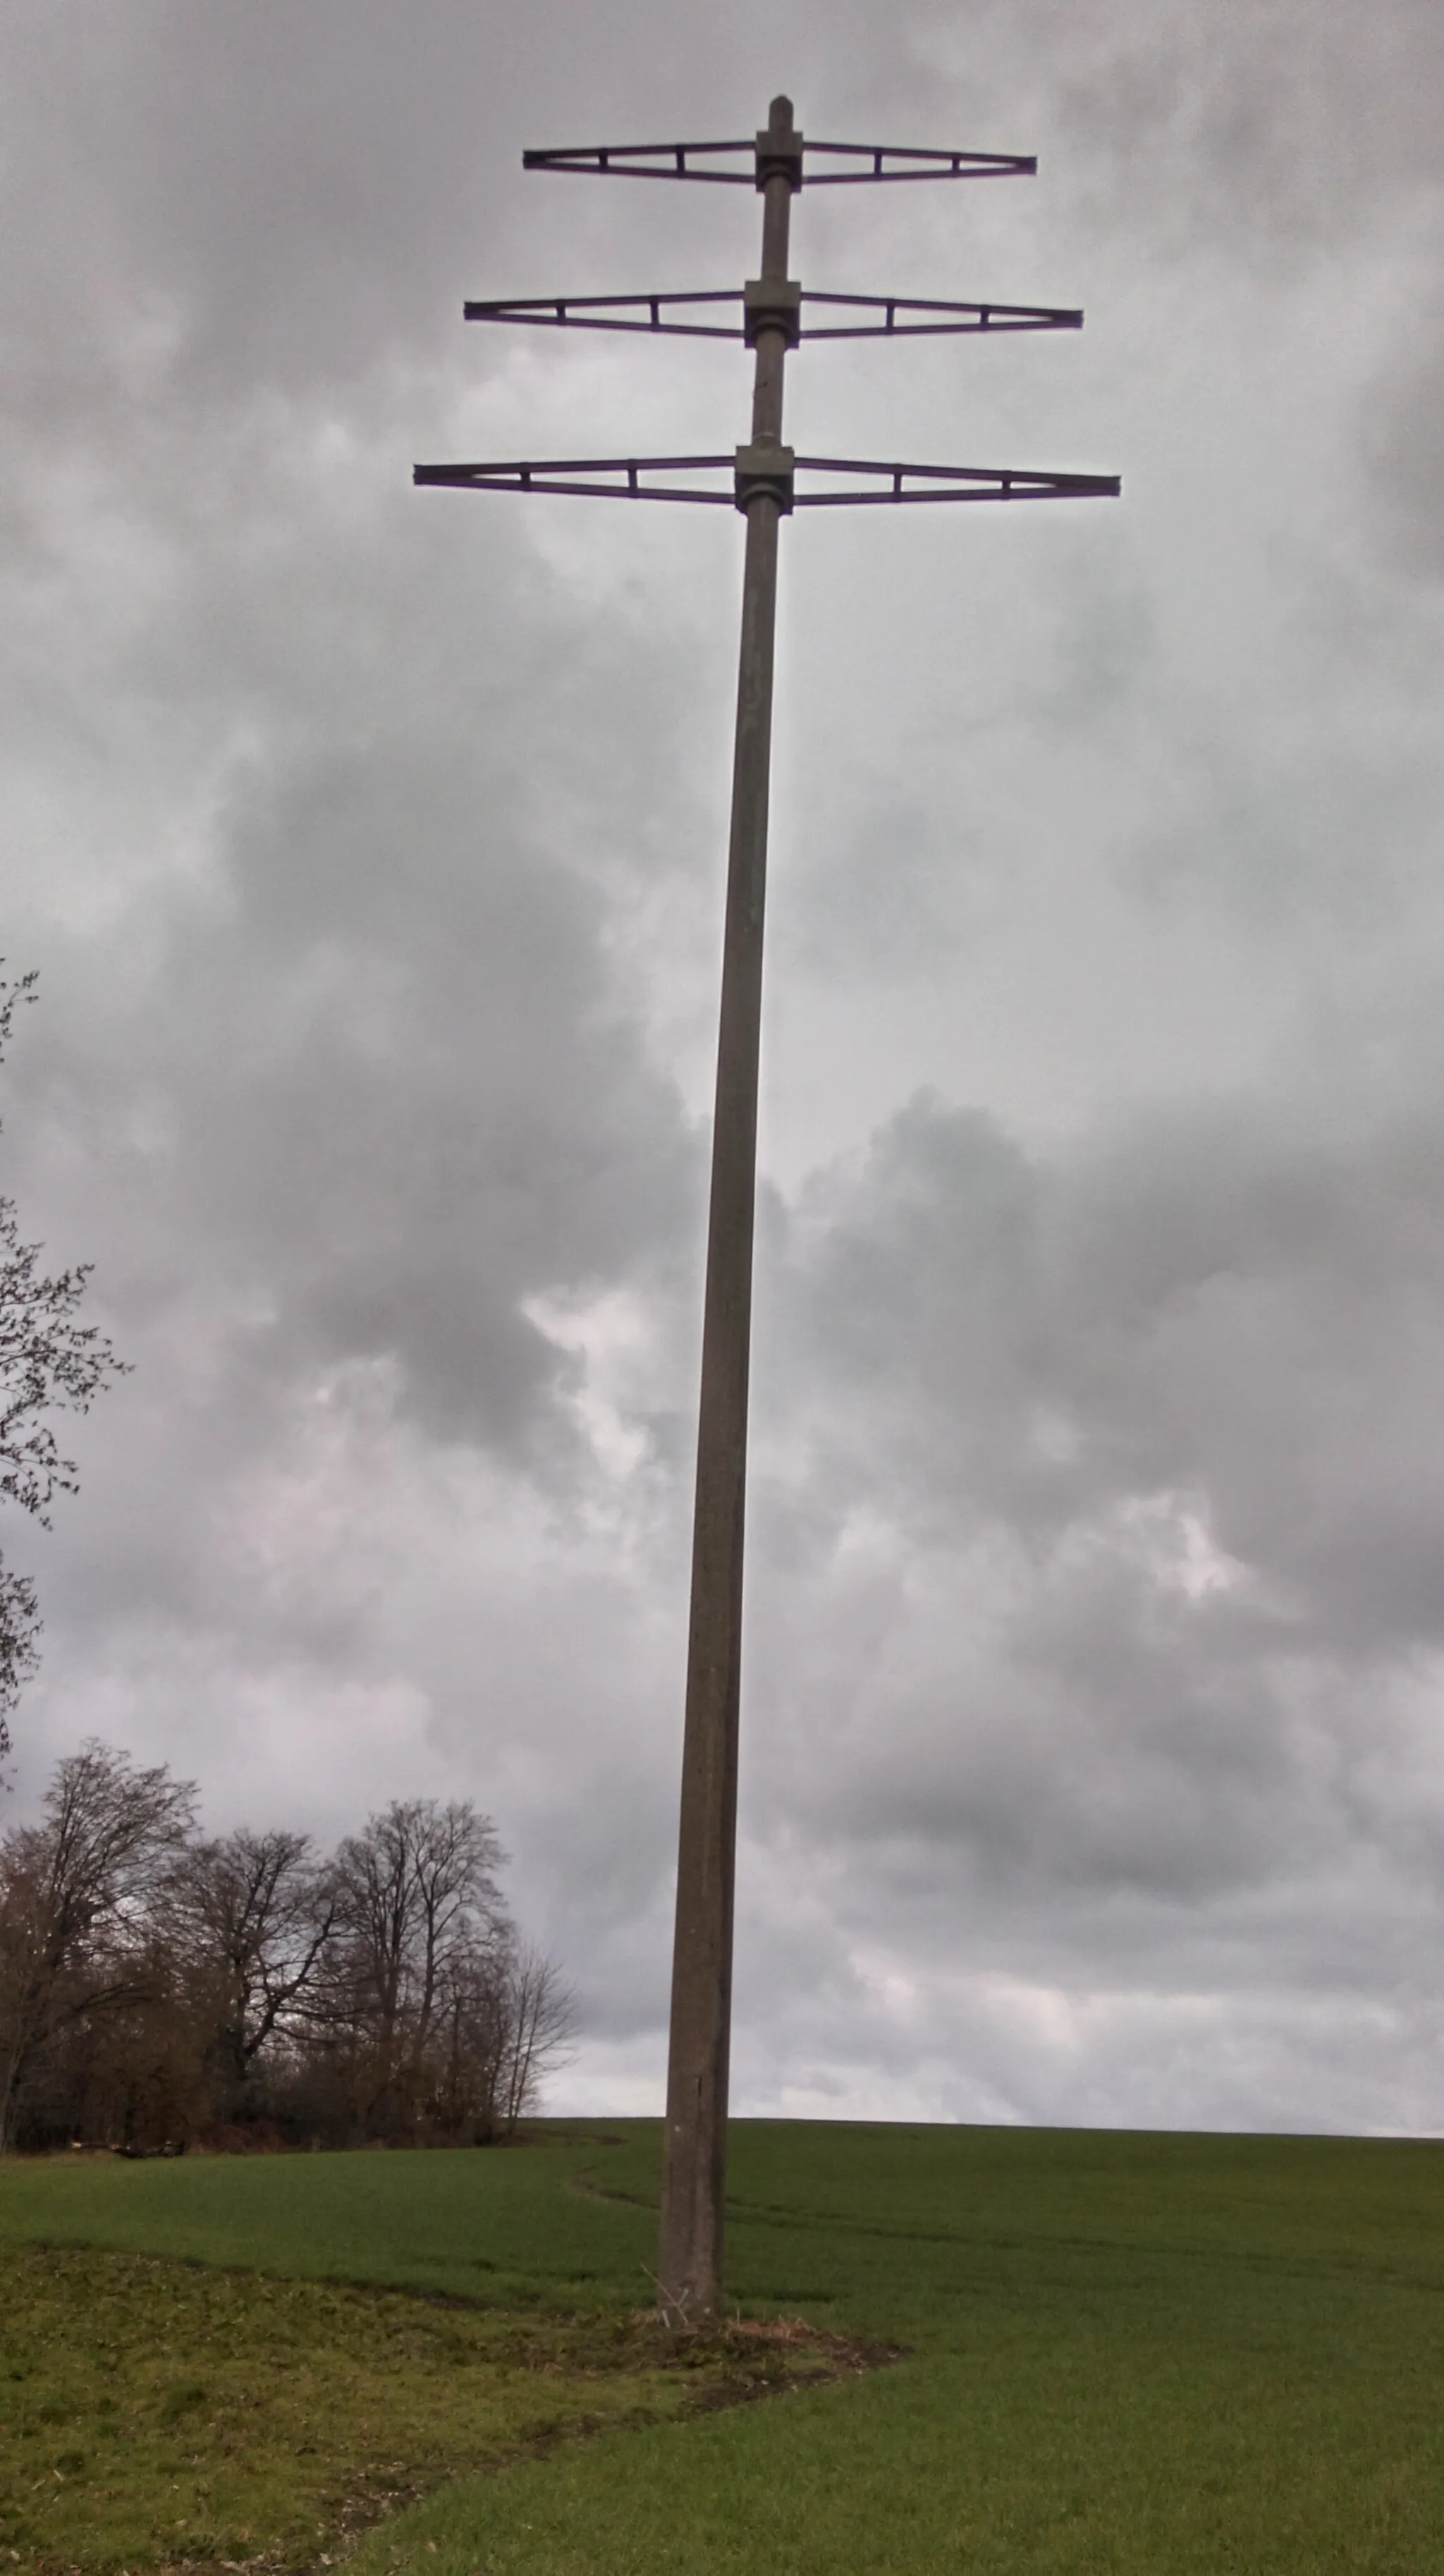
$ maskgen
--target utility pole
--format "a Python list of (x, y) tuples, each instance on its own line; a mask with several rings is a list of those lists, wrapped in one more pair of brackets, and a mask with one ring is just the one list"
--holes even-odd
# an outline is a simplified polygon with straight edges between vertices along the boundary
[(801, 179), (801, 150), (787, 99), (777, 98), (757, 147), (763, 214), (760, 278), (746, 288), (745, 320), (756, 350), (750, 446), (737, 458), (738, 504), (747, 518), (703, 1329), (659, 2265), (662, 2302), (678, 2322), (714, 2308), (720, 2288), (730, 2042), (746, 1463), (762, 964), (779, 528), (793, 460), (782, 447), (784, 362), (799, 320), (786, 279), (792, 192)]
[[(797, 507), (1116, 496), (1117, 477), (796, 457), (783, 442), (784, 360), (800, 340), (1079, 328), (1077, 310), (806, 292), (788, 276), (791, 200), (804, 186), (1032, 174), (1036, 162), (1019, 156), (804, 141), (783, 95), (754, 141), (582, 148), (525, 153), (526, 168), (751, 186), (763, 197), (760, 273), (737, 291), (468, 302), (467, 319), (742, 339), (755, 353), (751, 438), (732, 455), (416, 466), (417, 484), (733, 505), (746, 519), (746, 539), (705, 1291), (659, 2271), (660, 2307), (677, 2326), (713, 2315), (721, 2298), (732, 1967), (747, 1426), (762, 962), (779, 522)], [(730, 469), (731, 485), (674, 480)], [(797, 489), (799, 471), (820, 478), (820, 488)]]

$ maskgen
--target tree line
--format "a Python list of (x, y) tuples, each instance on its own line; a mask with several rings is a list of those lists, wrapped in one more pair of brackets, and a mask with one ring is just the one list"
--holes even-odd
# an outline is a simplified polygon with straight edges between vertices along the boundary
[(523, 1942), (500, 1894), (503, 1852), (493, 1823), (469, 1801), (396, 1800), (326, 1855), (306, 1835), (276, 1828), (205, 1838), (197, 1827), (195, 1786), (95, 1741), (56, 1765), (39, 1822), (0, 1835), (0, 2153), (80, 2142), (138, 2152), (208, 2146), (486, 2143), (506, 2135), (536, 2102), (541, 2075), (565, 2053), (575, 2018), (557, 1967)]

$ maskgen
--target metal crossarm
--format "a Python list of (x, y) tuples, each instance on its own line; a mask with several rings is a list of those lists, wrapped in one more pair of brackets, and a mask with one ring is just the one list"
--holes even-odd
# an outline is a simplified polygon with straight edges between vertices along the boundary
[[(1081, 329), (1083, 313), (1075, 308), (1040, 308), (979, 300), (957, 301), (797, 290), (802, 313), (816, 307), (883, 316), (880, 320), (813, 322), (802, 319), (798, 336), (803, 340)], [(749, 338), (746, 322), (690, 321), (679, 316), (689, 308), (745, 307), (745, 295), (727, 289), (609, 296), (471, 299), (463, 307), (465, 320), (708, 337), (733, 340)]]
[[(629, 459), (578, 459), (417, 465), (412, 476), (416, 485), (729, 505), (737, 499), (736, 458), (730, 454)], [(797, 508), (1117, 496), (1121, 487), (1118, 477), (1038, 470), (939, 466), (788, 455), (789, 470), (797, 474), (870, 478), (862, 489), (795, 490), (791, 505)], [(725, 485), (688, 486), (654, 480), (657, 476), (725, 471), (735, 477)]]
[(418, 465), (412, 470), (415, 485), (481, 490), (499, 490), (732, 505), (734, 486), (687, 488), (651, 481), (657, 474), (696, 473), (735, 467), (732, 454), (620, 459), (582, 459)]
[[(530, 149), (522, 154), (526, 170), (759, 186), (760, 137), (731, 140)], [(794, 186), (1035, 175), (1037, 157), (942, 149), (923, 149), (809, 140), (795, 137), (802, 161)], [(818, 155), (866, 165), (841, 169), (811, 166)], [(746, 156), (746, 167), (726, 166), (724, 157)]]
[(525, 150), (522, 165), (528, 170), (710, 182), (755, 186), (754, 168), (737, 169), (709, 166), (720, 155), (754, 154), (755, 147), (751, 137), (737, 140)]
[(731, 454), (418, 464), (416, 484), (734, 507), (746, 525), (702, 1342), (658, 2286), (661, 2314), (669, 2326), (689, 2328), (716, 2315), (722, 2298), (742, 1636), (745, 1502), (760, 1040), (779, 533), (795, 509), (1116, 496), (1116, 476), (795, 455), (784, 439), (785, 362), (801, 340), (1077, 329), (1078, 310), (807, 291), (788, 273), (792, 201), (804, 186), (1031, 175), (1033, 157), (804, 140), (786, 96), (776, 97), (765, 129), (752, 139), (526, 152), (527, 169), (749, 186), (763, 199), (759, 271), (736, 291), (482, 300), (466, 304), (467, 319), (742, 340), (755, 354), (750, 437)]
[(688, 321), (676, 317), (679, 308), (730, 306), (740, 311), (743, 299), (735, 288), (684, 293), (553, 298), (467, 300), (462, 309), (467, 321), (516, 322), (547, 326), (657, 333), (739, 340), (744, 336), (741, 321), (730, 323)]
[(810, 340), (881, 336), (910, 336), (972, 332), (1006, 332), (1081, 329), (1084, 316), (1079, 308), (1042, 308), (977, 301), (958, 302), (904, 297), (884, 297), (803, 290), (802, 307), (848, 308), (883, 313), (883, 321), (832, 324), (803, 322), (801, 337)]
[(1067, 472), (921, 465), (797, 456), (796, 471), (827, 475), (862, 475), (887, 487), (797, 492), (796, 508), (852, 505), (1096, 497), (1117, 497), (1121, 489), (1120, 478)]
[(1036, 175), (1037, 157), (935, 149), (920, 149), (808, 140), (803, 147), (807, 156), (825, 154), (869, 163), (867, 168), (840, 170), (804, 169), (804, 184), (856, 184), (861, 182)]

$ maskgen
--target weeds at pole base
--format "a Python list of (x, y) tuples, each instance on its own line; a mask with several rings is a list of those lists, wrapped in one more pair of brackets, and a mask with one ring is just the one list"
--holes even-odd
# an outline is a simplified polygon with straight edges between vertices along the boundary
[(338, 2564), (365, 2531), (423, 2500), (450, 2477), (490, 2473), (597, 2433), (714, 2412), (858, 2373), (892, 2356), (795, 2320), (740, 2320), (678, 2337), (649, 2309), (610, 2317), (510, 2312), (437, 2297), (259, 2275), (79, 2247), (30, 2247), (0, 2253), (0, 2576), (295, 2576)]

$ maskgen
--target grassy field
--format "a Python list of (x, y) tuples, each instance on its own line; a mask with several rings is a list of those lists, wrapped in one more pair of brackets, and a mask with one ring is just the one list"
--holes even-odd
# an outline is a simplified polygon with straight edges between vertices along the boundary
[(655, 2336), (544, 2324), (415, 2298), (72, 2248), (22, 2251), (7, 2263), (0, 2371), (0, 2560), (43, 2569), (133, 2568), (170, 2562), (222, 2566), (261, 2557), (270, 2568), (303, 2568), (330, 2557), (357, 2528), (457, 2472), (487, 2470), (610, 2425), (644, 2425), (681, 2412), (693, 2390), (685, 2374), (660, 2368)]
[[(307, 2423), (343, 2422), (352, 2495), (460, 2473), (362, 2538), (347, 2565), (364, 2576), (930, 2576), (1069, 2571), (1069, 2576), (1437, 2576), (1444, 2559), (1444, 2147), (1411, 2143), (757, 2124), (735, 2130), (730, 2280), (746, 2311), (807, 2314), (818, 2326), (908, 2347), (903, 2361), (720, 2413), (689, 2415), (643, 2353), (599, 2365), (597, 2346), (648, 2293), (658, 2140), (650, 2124), (556, 2128), (515, 2152), (0, 2167), (0, 2239), (8, 2274), (65, 2286), (65, 2262), (34, 2267), (34, 2246), (106, 2248), (114, 2316), (140, 2314), (136, 2278), (216, 2284), (174, 2261), (270, 2276), (246, 2287), (247, 2306), (270, 2299), (307, 2368), (293, 2378), (294, 2412), (271, 2427), (283, 2455)], [(225, 2388), (176, 2346), (156, 2358), (146, 2438), (210, 2476), (201, 2425), (233, 2423), (275, 2383), (269, 2324), (257, 2317)], [(183, 2505), (149, 2548), (106, 2561), (69, 2516), (63, 2538), (7, 2544), (14, 2564), (50, 2569), (216, 2564), (219, 2553)], [(93, 2397), (61, 2369), (56, 2331), (20, 2387), (40, 2441), (83, 2460), (95, 2452)], [(425, 2316), (500, 2353), (515, 2336), (541, 2338), (505, 2424), (465, 2416), (483, 2365), (426, 2345)], [(338, 2547), (303, 2455), (295, 2477), (318, 2566)], [(527, 2425), (551, 2409), (558, 2436), (585, 2419), (594, 2436), (527, 2457)]]

